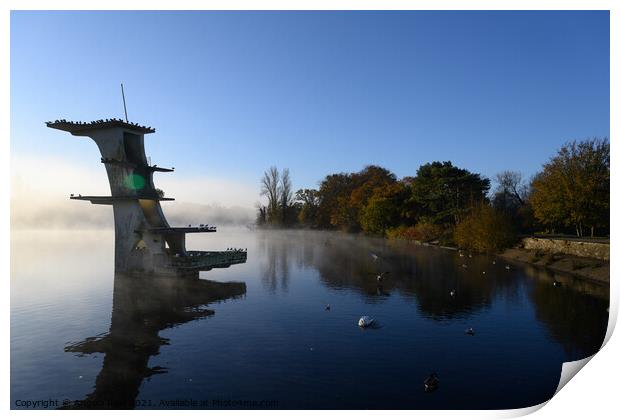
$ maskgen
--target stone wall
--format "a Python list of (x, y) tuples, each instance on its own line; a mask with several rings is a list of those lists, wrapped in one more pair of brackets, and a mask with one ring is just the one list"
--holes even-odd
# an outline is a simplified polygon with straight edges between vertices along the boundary
[(557, 239), (537, 238), (529, 237), (522, 240), (523, 248), (530, 250), (539, 250), (555, 254), (567, 254), (581, 257), (592, 258), (609, 261), (610, 257), (610, 243), (583, 242), (576, 240)]

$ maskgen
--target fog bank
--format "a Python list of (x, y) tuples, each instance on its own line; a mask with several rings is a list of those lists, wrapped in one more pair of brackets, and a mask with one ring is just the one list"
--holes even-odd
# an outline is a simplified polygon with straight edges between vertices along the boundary
[[(86, 165), (50, 158), (36, 159), (13, 157), (11, 161), (11, 228), (16, 229), (110, 228), (114, 227), (112, 206), (94, 205), (86, 201), (69, 200), (69, 194), (96, 195), (108, 196), (110, 192), (106, 172), (102, 165)], [(156, 175), (155, 184), (164, 190), (167, 197), (173, 197), (176, 201), (161, 203), (165, 214), (170, 224), (175, 226), (193, 224), (207, 223), (213, 225), (235, 225), (244, 226), (254, 221), (254, 211), (253, 204), (258, 197), (258, 192), (248, 185), (213, 178), (180, 176), (174, 174)]]

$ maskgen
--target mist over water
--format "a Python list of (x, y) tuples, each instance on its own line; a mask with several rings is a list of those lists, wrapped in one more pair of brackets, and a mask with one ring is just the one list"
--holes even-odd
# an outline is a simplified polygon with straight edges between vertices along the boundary
[[(175, 399), (269, 401), (267, 408), (516, 408), (537, 404), (550, 398), (557, 387), (562, 363), (591, 355), (599, 349), (607, 327), (608, 287), (524, 266), (505, 270), (505, 262), (484, 256), (461, 257), (454, 251), (336, 233), (293, 231), (257, 231), (224, 227), (214, 234), (188, 235), (188, 250), (216, 250), (231, 247), (248, 248), (248, 263), (202, 273), (199, 284), (113, 275), (113, 230), (13, 231), (11, 241), (11, 397), (13, 409), (17, 399), (68, 399), (75, 406), (105, 402), (119, 408), (171, 408), (165, 403)], [(424, 393), (423, 380), (434, 371), (441, 381), (436, 392)], [(376, 319), (377, 328), (362, 330), (356, 324), (362, 314)], [(389, 272), (380, 284), (375, 277), (382, 272)], [(476, 331), (473, 337), (464, 333), (471, 326)], [(553, 287), (553, 281), (561, 281), (563, 287)], [(200, 408), (243, 408), (206, 406)]]
[[(42, 204), (32, 203), (26, 204), (12, 201), (11, 216), (11, 224), (13, 228), (22, 229), (103, 229), (113, 229), (112, 206), (93, 206), (88, 203), (73, 203), (63, 197), (63, 201)], [(254, 222), (254, 210), (249, 208), (234, 206), (228, 207), (216, 205), (189, 203), (173, 203), (164, 205), (169, 223), (173, 226), (185, 226), (192, 224), (207, 222), (212, 225), (219, 226), (245, 226)]]
[[(26, 157), (13, 155), (11, 169), (11, 227), (19, 229), (90, 229), (113, 228), (112, 206), (94, 206), (87, 202), (76, 202), (68, 199), (70, 193), (86, 195), (110, 195), (110, 189), (104, 168), (96, 165), (96, 155), (92, 155), (93, 161), (73, 161), (65, 159)], [(181, 225), (205, 223), (218, 226), (222, 225), (245, 226), (255, 220), (255, 211), (252, 198), (257, 196), (254, 186), (237, 183), (224, 179), (185, 176), (157, 176), (156, 185), (163, 189), (168, 197), (172, 196), (176, 201), (162, 203), (171, 225)]]

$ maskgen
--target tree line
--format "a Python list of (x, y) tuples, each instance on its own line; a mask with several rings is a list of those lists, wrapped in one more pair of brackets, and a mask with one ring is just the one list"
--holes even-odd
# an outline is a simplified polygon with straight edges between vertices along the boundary
[(540, 172), (526, 182), (518, 171), (504, 171), (495, 176), (495, 188), (491, 192), (491, 180), (483, 175), (455, 166), (450, 161), (426, 163), (418, 168), (415, 175), (399, 179), (388, 169), (374, 165), (367, 166), (359, 172), (329, 174), (319, 184), (318, 189), (299, 189), (294, 194), (289, 170), (285, 168), (281, 173), (275, 166), (266, 171), (261, 180), (261, 194), (268, 202), (257, 206), (257, 226), (292, 227), (360, 232), (376, 235), (456, 245), (478, 251), (491, 251), (511, 245), (517, 235), (537, 232), (558, 233), (574, 233), (577, 237), (607, 234), (609, 227), (610, 180), (610, 151), (608, 138), (595, 138), (566, 143), (543, 166)]

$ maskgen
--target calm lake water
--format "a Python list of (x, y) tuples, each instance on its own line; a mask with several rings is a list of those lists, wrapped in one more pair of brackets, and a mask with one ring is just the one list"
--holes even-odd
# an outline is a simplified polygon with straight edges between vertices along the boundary
[[(11, 407), (20, 409), (27, 400), (68, 400), (74, 405), (95, 407), (105, 403), (120, 407), (151, 408), (185, 408), (188, 400), (205, 405), (193, 408), (501, 409), (531, 406), (551, 398), (557, 386), (563, 362), (585, 358), (600, 349), (607, 327), (608, 288), (524, 266), (505, 269), (506, 262), (486, 256), (461, 257), (453, 251), (339, 234), (312, 232), (255, 232), (222, 228), (218, 234), (188, 235), (188, 249), (205, 250), (232, 247), (248, 248), (248, 263), (201, 273), (201, 279), (234, 283), (225, 286), (207, 281), (194, 284), (113, 276), (113, 231), (11, 232)], [(424, 392), (423, 381), (432, 371), (438, 373), (439, 387), (433, 392)], [(376, 319), (377, 328), (361, 330), (356, 324), (362, 314)], [(376, 273), (389, 271), (381, 287), (377, 286)], [(464, 333), (470, 326), (476, 331), (473, 336)], [(562, 282), (562, 287), (552, 287), (554, 279)]]

